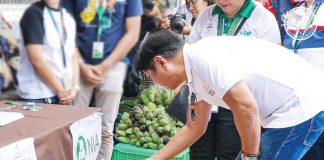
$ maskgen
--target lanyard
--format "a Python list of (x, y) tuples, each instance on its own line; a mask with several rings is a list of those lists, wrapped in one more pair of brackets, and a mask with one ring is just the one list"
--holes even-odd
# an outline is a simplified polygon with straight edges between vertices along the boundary
[[(236, 36), (243, 26), (245, 22), (248, 18), (249, 17), (245, 17), (238, 15), (237, 17), (236, 15), (226, 34), (227, 35)], [(218, 21), (217, 34), (218, 36), (222, 36), (224, 35), (225, 17), (218, 14)], [(252, 11), (254, 10), (255, 6), (255, 4), (252, 9)]]
[[(67, 64), (66, 66), (66, 61), (65, 52), (64, 45), (67, 39), (67, 34), (64, 22), (63, 13), (61, 9), (60, 10), (60, 15), (62, 23), (63, 34), (63, 38), (62, 39), (60, 35), (59, 37), (60, 43), (61, 48), (62, 58), (64, 68), (66, 68)], [(58, 34), (61, 35), (60, 32), (58, 25), (56, 22), (52, 12), (51, 9), (47, 8), (48, 11), (50, 15), (52, 21)]]
[[(246, 17), (238, 16), (236, 17), (235, 17), (228, 31), (229, 32), (225, 34), (227, 35), (237, 35), (238, 31), (240, 30), (247, 18)], [(224, 34), (225, 18), (224, 18), (219, 15), (218, 17), (218, 21), (217, 34), (219, 36), (223, 36)]]
[[(115, 11), (114, 5), (115, 7), (116, 0), (108, 0), (108, 2), (105, 1), (107, 0), (97, 0), (98, 3), (97, 4), (96, 10), (98, 17), (98, 24), (97, 37), (97, 41), (100, 41), (100, 36), (101, 38), (102, 33), (105, 29), (110, 28), (112, 23), (112, 15)], [(108, 15), (104, 14), (107, 13), (108, 13)]]
[[(312, 23), (319, 9), (321, 4), (317, 4), (314, 6), (313, 13), (315, 14), (312, 14), (307, 23), (303, 31), (305, 31), (302, 33), (302, 37), (303, 37), (305, 33)], [(296, 52), (297, 54), (297, 51), (299, 47), (302, 40), (297, 40), (297, 37), (300, 33), (299, 34), (300, 30), (299, 28), (296, 33), (296, 37), (295, 35), (292, 42), (292, 46), (295, 54)]]

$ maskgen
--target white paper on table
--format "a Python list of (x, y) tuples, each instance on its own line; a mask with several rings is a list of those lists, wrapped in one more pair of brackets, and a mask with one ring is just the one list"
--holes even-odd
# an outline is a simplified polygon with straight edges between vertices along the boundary
[(9, 123), (24, 117), (25, 116), (21, 113), (17, 112), (4, 112), (0, 111), (0, 125), (1, 127)]
[(32, 138), (27, 138), (11, 144), (4, 147), (0, 148), (0, 160), (37, 160), (34, 144), (34, 139)]
[(70, 130), (72, 135), (73, 143), (73, 160), (96, 160), (98, 155), (101, 143), (102, 121), (102, 114), (98, 112), (97, 112), (93, 114), (76, 122), (75, 122), (70, 126)]

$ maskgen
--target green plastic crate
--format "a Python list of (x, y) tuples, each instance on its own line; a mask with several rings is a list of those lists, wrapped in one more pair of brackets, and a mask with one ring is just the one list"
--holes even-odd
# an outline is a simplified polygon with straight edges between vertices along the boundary
[[(137, 147), (129, 144), (120, 143), (116, 145), (115, 144), (113, 151), (113, 160), (144, 160), (148, 158), (152, 155), (158, 151), (159, 150), (146, 149)], [(171, 159), (174, 160), (190, 160), (189, 149), (188, 149)]]

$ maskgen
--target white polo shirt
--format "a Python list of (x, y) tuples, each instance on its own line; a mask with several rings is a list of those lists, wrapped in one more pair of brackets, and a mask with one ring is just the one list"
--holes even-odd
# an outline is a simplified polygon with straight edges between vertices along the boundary
[(261, 121), (261, 125), (266, 128), (281, 128), (293, 126), (301, 123), (311, 118), (321, 111), (324, 111), (324, 100), (323, 96), (324, 86), (324, 75), (317, 69), (295, 54), (283, 47), (267, 41), (248, 37), (217, 36), (206, 38), (194, 44), (186, 44), (184, 48), (184, 57), (186, 73), (188, 78), (188, 82), (191, 92), (195, 92), (199, 100), (203, 100), (212, 105), (227, 107), (222, 98), (231, 87), (243, 79), (246, 82), (255, 98), (259, 108)]
[[(255, 3), (255, 7), (246, 21), (243, 25), (237, 36), (249, 36), (263, 39), (279, 44), (281, 43), (279, 27), (278, 26), (275, 18), (271, 12), (266, 9), (259, 3)], [(203, 38), (213, 36), (217, 36), (218, 18), (218, 14), (213, 15), (213, 11), (216, 6), (216, 4), (210, 6), (201, 12), (197, 18), (193, 26), (189, 36), (189, 42), (194, 43)]]

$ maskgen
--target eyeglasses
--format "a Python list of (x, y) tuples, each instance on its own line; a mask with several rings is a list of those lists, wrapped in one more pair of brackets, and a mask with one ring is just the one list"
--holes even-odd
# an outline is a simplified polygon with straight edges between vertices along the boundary
[(187, 4), (187, 8), (189, 8), (189, 7), (194, 5), (199, 1), (197, 0), (194, 0), (187, 2), (186, 6)]

